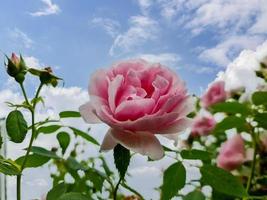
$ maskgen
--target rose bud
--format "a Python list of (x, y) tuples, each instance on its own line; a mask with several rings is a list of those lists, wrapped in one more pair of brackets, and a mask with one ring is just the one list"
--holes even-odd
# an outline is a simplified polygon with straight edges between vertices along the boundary
[(221, 147), (218, 158), (217, 159), (217, 166), (229, 171), (236, 169), (241, 166), (246, 159), (246, 156), (243, 138), (238, 134), (233, 137), (227, 140)]
[(227, 98), (227, 94), (225, 90), (225, 83), (222, 81), (218, 81), (216, 82), (215, 82), (211, 85), (203, 96), (202, 95), (201, 102), (203, 107), (208, 108), (208, 107), (213, 105), (217, 103), (224, 102)]
[(200, 136), (205, 136), (210, 134), (214, 129), (216, 125), (216, 122), (213, 116), (198, 116), (194, 118), (193, 124), (191, 130), (191, 134), (193, 137)]
[(90, 101), (80, 107), (80, 112), (82, 116), (87, 123), (99, 123), (103, 122), (109, 125), (110, 128), (103, 141), (101, 146), (101, 150), (112, 150), (118, 143), (127, 148), (138, 153), (149, 156), (153, 160), (162, 158), (164, 154), (163, 148), (155, 135), (160, 134), (169, 138), (178, 139), (177, 134), (189, 127), (191, 121), (187, 116), (193, 109), (193, 103), (190, 96), (187, 93), (184, 83), (174, 72), (160, 64), (155, 64), (149, 63), (143, 60), (131, 60), (118, 63), (114, 65), (109, 69), (102, 69), (94, 73), (90, 80), (89, 91)]
[(58, 85), (58, 81), (62, 79), (54, 75), (51, 67), (46, 67), (46, 68), (39, 70), (40, 69), (29, 68), (28, 72), (29, 71), (32, 74), (39, 77), (40, 81), (42, 84), (51, 85), (54, 87), (56, 87)]
[(22, 83), (24, 81), (26, 72), (26, 66), (24, 61), (21, 55), (19, 59), (15, 53), (12, 53), (11, 58), (8, 58), (7, 56), (8, 62), (6, 65), (7, 67), (7, 73), (12, 77), (14, 77), (17, 82)]

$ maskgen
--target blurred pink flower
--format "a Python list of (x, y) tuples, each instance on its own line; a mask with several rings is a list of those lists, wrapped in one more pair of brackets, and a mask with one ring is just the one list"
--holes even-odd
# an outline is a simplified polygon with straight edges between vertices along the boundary
[(241, 166), (246, 159), (246, 156), (243, 138), (238, 134), (236, 135), (225, 142), (222, 146), (220, 150), (219, 155), (217, 159), (217, 166), (229, 171), (233, 170)]
[(89, 88), (90, 101), (80, 107), (81, 114), (86, 122), (91, 123), (98, 123), (102, 121), (110, 126), (110, 129), (106, 135), (101, 146), (101, 150), (109, 150), (114, 148), (117, 143), (118, 143), (131, 150), (148, 156), (153, 159), (158, 159), (162, 158), (164, 153), (163, 149), (155, 135), (158, 134), (171, 138), (177, 138), (177, 133), (181, 132), (190, 125), (190, 121), (186, 116), (194, 109), (184, 84), (174, 72), (167, 68), (159, 64), (152, 64), (142, 60), (131, 60), (117, 63), (109, 69), (96, 71), (91, 78)]
[(191, 130), (191, 135), (195, 137), (196, 136), (200, 136), (209, 135), (214, 128), (215, 128), (216, 124), (216, 122), (213, 116), (198, 116), (194, 119), (193, 124)]
[(227, 94), (225, 90), (225, 83), (222, 81), (218, 81), (216, 82), (215, 82), (210, 86), (206, 92), (202, 97), (201, 100), (203, 107), (207, 108), (208, 107), (214, 104), (222, 102), (226, 100), (227, 98)]

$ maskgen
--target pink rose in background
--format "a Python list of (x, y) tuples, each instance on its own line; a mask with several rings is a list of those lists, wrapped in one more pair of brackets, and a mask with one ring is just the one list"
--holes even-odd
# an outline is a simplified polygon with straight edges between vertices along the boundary
[(191, 134), (193, 137), (198, 136), (202, 136), (209, 135), (214, 128), (215, 128), (216, 124), (216, 122), (213, 116), (198, 116), (194, 119), (193, 124), (191, 130)]
[(131, 150), (148, 156), (153, 159), (158, 159), (162, 158), (164, 153), (163, 149), (155, 135), (158, 134), (171, 138), (176, 138), (177, 133), (181, 132), (190, 125), (190, 121), (186, 116), (192, 111), (193, 107), (191, 101), (184, 84), (174, 72), (167, 68), (159, 64), (152, 64), (142, 60), (131, 60), (118, 63), (114, 65), (109, 69), (104, 69), (96, 71), (91, 78), (89, 88), (90, 101), (80, 107), (80, 112), (86, 122), (91, 123), (96, 123), (103, 122), (109, 125), (110, 129), (106, 135), (101, 146), (101, 150), (109, 150), (114, 148), (118, 143)]
[(246, 158), (245, 148), (244, 146), (244, 142), (241, 136), (238, 134), (226, 141), (222, 146), (220, 150), (219, 155), (217, 159), (217, 163), (218, 167), (220, 167), (226, 170), (230, 171), (235, 169), (242, 165)]
[(225, 83), (222, 81), (218, 81), (216, 82), (215, 82), (210, 86), (206, 92), (202, 97), (201, 100), (203, 107), (207, 108), (208, 107), (214, 104), (222, 102), (226, 100), (227, 98), (227, 94), (225, 90)]

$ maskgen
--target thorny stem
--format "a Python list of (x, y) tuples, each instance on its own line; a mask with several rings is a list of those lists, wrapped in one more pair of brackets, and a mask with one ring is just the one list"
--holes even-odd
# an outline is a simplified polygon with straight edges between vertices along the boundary
[[(32, 107), (29, 108), (29, 110), (31, 113), (31, 126), (32, 132), (29, 144), (27, 150), (26, 154), (25, 154), (23, 162), (20, 169), (20, 173), (17, 177), (17, 200), (21, 200), (21, 179), (22, 173), (26, 165), (29, 154), (31, 150), (32, 145), (36, 134), (35, 123), (35, 114), (36, 100), (38, 97), (40, 93), (41, 89), (43, 85), (44, 84), (40, 84), (40, 85), (37, 90)], [(22, 91), (24, 97), (27, 104), (30, 105), (29, 101), (27, 97), (26, 92), (24, 88), (23, 84), (20, 84)]]

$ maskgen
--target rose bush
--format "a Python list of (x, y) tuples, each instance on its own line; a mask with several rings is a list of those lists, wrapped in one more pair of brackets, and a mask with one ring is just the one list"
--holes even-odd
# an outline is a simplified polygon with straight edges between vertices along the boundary
[(106, 135), (101, 146), (101, 150), (109, 150), (114, 148), (118, 143), (131, 150), (148, 156), (153, 159), (159, 159), (163, 157), (164, 151), (154, 134), (160, 134), (169, 138), (178, 139), (177, 134), (189, 127), (190, 121), (187, 116), (192, 110), (192, 104), (183, 81), (173, 72), (169, 69), (159, 64), (152, 64), (142, 60), (131, 60), (114, 64), (110, 69), (99, 70), (93, 74), (90, 80), (89, 89), (90, 101), (80, 107), (80, 112), (86, 122), (91, 123), (103, 122), (109, 125), (110, 129)]
[[(30, 139), (25, 154), (18, 158), (7, 158), (0, 156), (0, 172), (6, 175), (17, 177), (17, 199), (21, 200), (21, 184), (25, 168), (37, 168), (51, 161), (53, 186), (46, 196), (46, 200), (87, 199), (107, 199), (120, 200), (130, 198), (144, 199), (140, 193), (127, 184), (128, 176), (127, 170), (132, 156), (130, 150), (147, 156), (155, 160), (162, 158), (165, 152), (168, 161), (173, 160), (172, 164), (163, 171), (162, 184), (158, 188), (160, 200), (169, 200), (176, 196), (185, 200), (192, 199), (257, 199), (266, 199), (267, 149), (266, 135), (267, 125), (267, 95), (266, 56), (260, 55), (263, 60), (253, 57), (254, 53), (249, 52), (251, 62), (243, 62), (239, 59), (231, 64), (229, 69), (212, 83), (201, 98), (195, 97), (195, 102), (188, 94), (184, 83), (174, 72), (160, 64), (154, 64), (141, 60), (132, 60), (120, 62), (107, 69), (98, 70), (90, 79), (89, 89), (90, 101), (80, 107), (80, 111), (61, 111), (57, 119), (48, 118), (42, 121), (36, 121), (35, 114), (37, 105), (45, 100), (41, 97), (42, 88), (48, 85), (56, 87), (61, 79), (54, 75), (51, 68), (37, 69), (32, 68), (25, 63), (22, 56), (18, 57), (14, 54), (7, 59), (6, 68), (7, 72), (18, 84), (21, 89), (24, 101), (16, 104), (8, 101), (8, 106), (13, 109), (6, 118), (6, 129), (10, 142), (23, 143), (29, 133)], [(110, 128), (101, 145), (90, 134), (61, 122), (65, 118), (79, 118), (82, 116), (87, 123), (106, 123)], [(85, 141), (104, 150), (113, 149), (114, 162), (117, 171), (109, 167), (103, 154), (84, 158)], [(55, 134), (58, 145), (50, 150), (43, 147), (34, 146), (34, 141), (42, 134)], [(246, 74), (258, 79), (254, 80), (252, 88), (245, 79), (247, 86), (242, 86), (244, 80), (228, 81), (233, 77), (231, 72), (237, 73), (250, 63), (254, 65)], [(29, 75), (36, 77), (39, 85), (31, 96), (24, 86), (24, 82)], [(180, 146), (168, 144), (161, 145), (157, 134), (175, 140)], [(123, 195), (124, 191), (120, 191), (120, 186), (129, 191), (135, 196)], [(192, 177), (191, 168), (197, 171), (201, 176)], [(205, 189), (208, 185), (212, 188), (210, 192)], [(193, 189), (188, 193), (184, 192), (189, 188)]]

